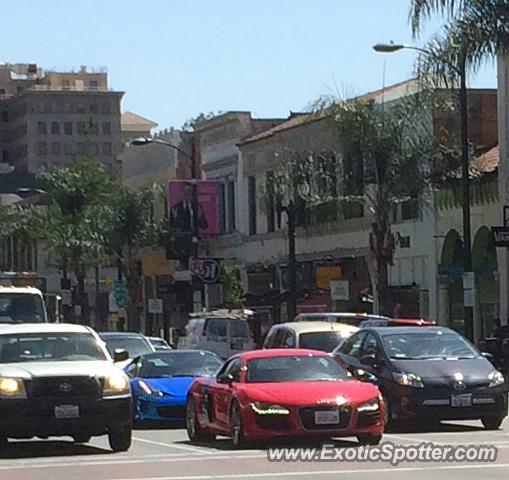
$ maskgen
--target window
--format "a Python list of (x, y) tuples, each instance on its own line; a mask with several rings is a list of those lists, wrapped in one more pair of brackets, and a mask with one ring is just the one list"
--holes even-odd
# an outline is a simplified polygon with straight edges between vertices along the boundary
[(51, 145), (51, 151), (52, 155), (60, 155), (61, 151), (60, 147), (60, 143), (56, 142), (53, 142)]
[(73, 144), (71, 143), (66, 142), (64, 145), (64, 153), (67, 155), (71, 155), (74, 153)]
[(47, 154), (47, 143), (43, 141), (37, 143), (37, 152), (39, 156), (46, 156)]
[(248, 201), (249, 223), (249, 234), (254, 236), (257, 232), (257, 215), (256, 192), (256, 181), (255, 177), (250, 176), (248, 179)]
[(282, 346), (286, 348), (295, 348), (295, 338), (293, 333), (289, 331), (288, 331), (285, 336), (282, 343)]
[(1, 161), (4, 163), (8, 163), (9, 159), (9, 151), (7, 150), (3, 150), (2, 152)]
[(89, 105), (89, 113), (96, 114), (98, 113), (98, 109), (97, 104), (93, 103)]
[(76, 113), (80, 114), (84, 114), (86, 113), (86, 109), (85, 105), (81, 104), (78, 104), (76, 108)]
[(206, 324), (206, 332), (207, 338), (227, 338), (227, 320), (223, 319), (209, 319)]
[(88, 127), (87, 122), (83, 121), (79, 121), (78, 123), (77, 121), (77, 133), (80, 135), (85, 135), (87, 132), (88, 134)]
[(229, 180), (227, 184), (226, 196), (227, 198), (228, 225), (228, 232), (232, 234), (235, 230), (236, 226), (235, 203), (235, 184), (233, 180)]
[(91, 80), (89, 83), (89, 87), (92, 89), (97, 89), (98, 85), (98, 82), (95, 80)]
[(101, 113), (104, 114), (110, 114), (111, 112), (111, 104), (108, 102), (103, 102), (101, 105)]
[(361, 346), (366, 334), (363, 332), (361, 333), (355, 334), (346, 341), (340, 349), (340, 353), (346, 355), (355, 357), (359, 357), (361, 350)]
[[(267, 205), (267, 232), (275, 232), (275, 203), (273, 195), (267, 195), (266, 199)], [(267, 191), (269, 191), (269, 187), (273, 177), (273, 172), (269, 171), (266, 175), (266, 185)]]
[(73, 133), (73, 123), (71, 122), (65, 122), (64, 125), (64, 134), (67, 135), (72, 135)]
[(279, 348), (283, 346), (283, 341), (285, 337), (286, 333), (286, 330), (282, 328), (279, 328), (276, 333), (272, 344), (272, 348)]
[(76, 145), (76, 153), (80, 154), (84, 154), (85, 152), (85, 144), (82, 142), (78, 142)]
[(231, 375), (233, 381), (238, 383), (240, 380), (241, 364), (241, 360), (237, 358), (231, 361), (225, 368), (223, 373), (226, 375)]
[(55, 121), (53, 122), (51, 122), (51, 134), (56, 135), (60, 134), (60, 126), (59, 122)]
[(264, 342), (264, 348), (272, 348), (277, 330), (275, 329), (271, 330), (270, 330), (267, 335)]
[(0, 121), (3, 122), (8, 122), (9, 120), (9, 115), (7, 111), (4, 111), (0, 112)]
[(66, 90), (70, 89), (70, 81), (68, 79), (64, 79), (63, 81), (62, 79), (62, 86), (64, 90)]
[(222, 234), (226, 233), (227, 229), (226, 222), (226, 189), (224, 183), (220, 183), (219, 190), (220, 188), (219, 198), (220, 204), (219, 213), (220, 219), (219, 217), (220, 223), (220, 233)]
[(378, 355), (378, 344), (376, 338), (373, 334), (368, 334), (364, 343), (363, 347), (363, 351), (362, 356), (369, 355)]
[(109, 122), (103, 122), (103, 126), (102, 130), (103, 135), (111, 135), (111, 123)]
[(106, 143), (103, 143), (103, 154), (108, 155), (112, 155), (112, 144), (108, 142), (104, 142)]
[(409, 199), (401, 204), (401, 218), (403, 221), (406, 220), (417, 219), (419, 216), (419, 203), (417, 199)]
[(47, 134), (47, 126), (45, 122), (39, 121), (38, 124), (38, 133), (43, 135)]

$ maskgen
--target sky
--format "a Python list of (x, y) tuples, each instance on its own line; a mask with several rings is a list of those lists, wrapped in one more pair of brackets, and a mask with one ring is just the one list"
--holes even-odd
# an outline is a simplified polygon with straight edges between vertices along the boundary
[[(0, 31), (0, 61), (12, 63), (36, 63), (46, 69), (68, 70), (82, 65), (107, 68), (111, 88), (125, 92), (122, 105), (123, 111), (132, 111), (159, 123), (158, 129), (178, 127), (201, 112), (237, 110), (251, 111), (255, 118), (283, 118), (294, 112), (306, 110), (319, 96), (330, 94), (344, 98), (380, 88), (401, 81), (411, 77), (415, 52), (408, 50), (386, 55), (372, 51), (373, 44), (392, 40), (397, 43), (420, 45), (441, 25), (438, 19), (430, 23), (420, 39), (412, 39), (408, 18), (410, 0), (88, 0), (80, 2), (65, 0), (0, 0), (0, 11), (3, 19)], [(491, 63), (470, 80), (471, 87), (496, 87), (496, 70)]]

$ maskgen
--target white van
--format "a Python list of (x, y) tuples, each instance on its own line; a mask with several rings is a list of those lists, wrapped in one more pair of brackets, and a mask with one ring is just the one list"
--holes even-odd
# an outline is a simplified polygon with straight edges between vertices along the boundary
[(211, 312), (197, 314), (193, 314), (186, 327), (186, 336), (179, 339), (177, 349), (197, 349), (210, 351), (215, 353), (223, 358), (227, 358), (233, 355), (241, 352), (255, 349), (255, 344), (251, 336), (246, 314)]

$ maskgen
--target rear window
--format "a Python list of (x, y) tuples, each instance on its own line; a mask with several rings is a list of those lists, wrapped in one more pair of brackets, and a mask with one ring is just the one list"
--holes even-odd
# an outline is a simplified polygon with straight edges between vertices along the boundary
[(335, 348), (350, 334), (346, 332), (326, 331), (324, 332), (316, 332), (304, 333), (299, 336), (299, 347), (305, 349), (310, 349), (319, 350), (327, 352), (331, 352)]
[(249, 336), (249, 328), (247, 322), (240, 320), (230, 320), (230, 335), (231, 337), (242, 338), (248, 338)]
[(44, 306), (42, 298), (38, 295), (26, 293), (0, 292), (0, 323), (38, 323), (46, 321), (44, 310)]

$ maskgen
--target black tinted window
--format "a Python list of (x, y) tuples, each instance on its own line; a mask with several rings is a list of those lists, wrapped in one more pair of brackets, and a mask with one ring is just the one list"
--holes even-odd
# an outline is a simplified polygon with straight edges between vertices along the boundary
[(155, 354), (145, 356), (141, 361), (141, 366), (139, 372), (139, 376), (143, 378), (172, 377), (193, 376), (210, 376), (215, 374), (223, 364), (220, 358), (213, 354), (205, 352), (195, 351), (197, 352), (179, 352)]

